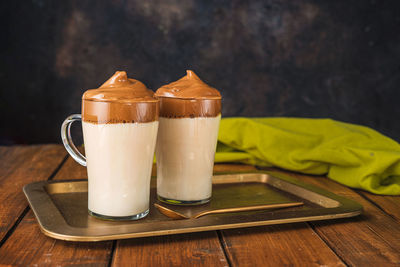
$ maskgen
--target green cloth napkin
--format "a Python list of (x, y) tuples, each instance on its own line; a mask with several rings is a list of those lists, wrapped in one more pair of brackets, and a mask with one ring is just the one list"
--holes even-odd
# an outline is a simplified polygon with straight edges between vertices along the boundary
[(367, 127), (326, 119), (280, 118), (225, 118), (221, 120), (215, 162), (238, 162), (266, 167), (274, 166), (307, 174), (325, 175), (338, 182), (351, 187), (363, 189), (377, 194), (394, 195), (400, 195), (400, 145), (393, 140)]

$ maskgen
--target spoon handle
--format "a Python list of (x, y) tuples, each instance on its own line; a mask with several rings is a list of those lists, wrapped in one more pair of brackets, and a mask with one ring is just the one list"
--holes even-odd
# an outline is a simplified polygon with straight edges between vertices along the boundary
[(264, 205), (250, 206), (244, 207), (240, 207), (221, 209), (213, 210), (202, 212), (194, 216), (194, 218), (198, 218), (209, 214), (228, 213), (233, 212), (252, 211), (256, 210), (273, 209), (286, 208), (291, 207), (300, 206), (304, 204), (303, 202), (293, 202), (291, 203), (271, 204)]

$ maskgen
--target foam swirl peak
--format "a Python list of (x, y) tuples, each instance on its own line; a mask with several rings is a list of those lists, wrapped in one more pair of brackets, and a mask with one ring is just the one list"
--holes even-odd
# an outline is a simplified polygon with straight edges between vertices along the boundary
[(181, 98), (179, 99), (222, 99), (219, 91), (203, 82), (193, 71), (187, 69), (187, 75), (176, 81), (163, 86), (158, 89), (155, 94), (156, 97)]
[(85, 100), (105, 102), (157, 102), (157, 100), (153, 97), (154, 93), (146, 87), (143, 83), (139, 81), (134, 79), (128, 78), (125, 71), (117, 71), (116, 73), (98, 88), (89, 90), (84, 93), (83, 98)]

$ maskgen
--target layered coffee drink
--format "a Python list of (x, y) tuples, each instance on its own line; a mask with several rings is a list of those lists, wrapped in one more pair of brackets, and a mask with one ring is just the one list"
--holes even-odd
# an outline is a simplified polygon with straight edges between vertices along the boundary
[(118, 71), (108, 80), (100, 88), (86, 91), (82, 98), (82, 121), (88, 176), (88, 205), (89, 213), (97, 217), (108, 219), (139, 219), (147, 215), (149, 208), (150, 180), (157, 134), (158, 126), (159, 101), (153, 97), (153, 92), (147, 89), (145, 85), (136, 79), (128, 79), (126, 72)]
[(159, 129), (156, 148), (157, 172), (157, 192), (159, 200), (173, 204), (199, 204), (209, 202), (212, 192), (212, 178), (215, 152), (221, 113), (221, 96), (219, 92), (206, 84), (192, 71), (188, 70), (187, 75), (177, 81), (161, 87), (156, 91), (155, 95), (160, 101)]

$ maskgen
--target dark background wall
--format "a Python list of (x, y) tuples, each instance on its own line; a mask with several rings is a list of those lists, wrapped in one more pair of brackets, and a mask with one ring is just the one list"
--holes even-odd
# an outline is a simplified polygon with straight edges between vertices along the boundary
[(325, 117), (370, 126), (399, 141), (400, 131), (400, 1), (337, 0), (333, 1), (292, 0), (214, 1), (164, 1), (64, 1), (35, 0), (31, 1), (4, 1), (0, 3), (1, 38), (0, 47), (0, 144), (60, 142), (59, 133), (60, 124), (67, 115), (80, 112), (80, 97), (86, 89), (97, 87), (117, 70), (126, 70), (129, 76), (140, 80), (153, 89), (183, 76), (186, 69), (193, 69), (202, 79), (220, 90), (223, 96), (223, 116), (282, 116)]

